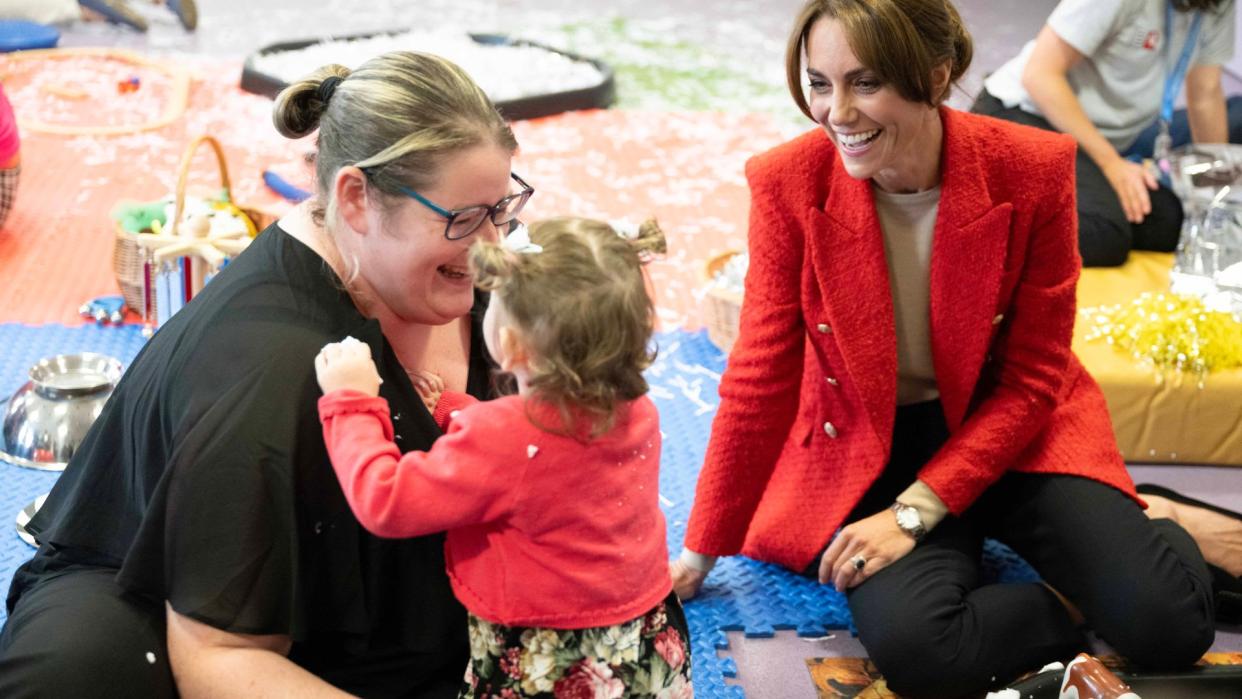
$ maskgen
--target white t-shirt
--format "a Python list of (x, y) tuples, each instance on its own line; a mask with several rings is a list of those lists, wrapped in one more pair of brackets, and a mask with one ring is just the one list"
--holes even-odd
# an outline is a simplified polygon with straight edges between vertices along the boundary
[[(1175, 66), (1188, 37), (1192, 13), (1174, 12), (1172, 43), (1165, 52), (1166, 0), (1061, 0), (1046, 22), (1058, 36), (1085, 56), (1068, 74), (1068, 80), (1089, 119), (1119, 152), (1127, 149), (1142, 130), (1151, 124), (1159, 114), (1166, 78)], [(1235, 5), (1229, 1), (1225, 9), (1203, 12), (1200, 33), (1191, 57), (1191, 65), (1219, 65), (1228, 62), (1234, 55)], [(1018, 107), (1033, 114), (1043, 115), (1021, 84), (1021, 76), (1035, 43), (1031, 40), (1020, 53), (985, 80), (985, 88), (1008, 107)]]

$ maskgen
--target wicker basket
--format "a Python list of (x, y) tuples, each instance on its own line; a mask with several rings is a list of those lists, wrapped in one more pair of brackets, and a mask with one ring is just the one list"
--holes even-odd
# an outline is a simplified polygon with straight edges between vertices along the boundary
[[(144, 263), (147, 255), (137, 241), (137, 236), (141, 234), (125, 230), (117, 222), (113, 255), (113, 267), (117, 282), (127, 306), (146, 318), (156, 318), (154, 294), (147, 301), (149, 306), (144, 313), (144, 296), (146, 286), (144, 282)], [(184, 152), (179, 168), (175, 197), (174, 212), (181, 212), (184, 204), (189, 173), (193, 158), (199, 147), (205, 144), (211, 147), (215, 155), (225, 197), (232, 202), (232, 196), (226, 161), (223, 151), (217, 140), (204, 134), (192, 141)], [(249, 218), (257, 230), (262, 230), (276, 218), (267, 212), (238, 205), (240, 211)], [(175, 235), (179, 221), (170, 222), (168, 233)]]
[(737, 337), (742, 299), (742, 294), (719, 287), (713, 283), (715, 278), (732, 257), (741, 251), (729, 251), (709, 258), (703, 268), (704, 280), (708, 285), (704, 320), (710, 341), (725, 353), (729, 352)]

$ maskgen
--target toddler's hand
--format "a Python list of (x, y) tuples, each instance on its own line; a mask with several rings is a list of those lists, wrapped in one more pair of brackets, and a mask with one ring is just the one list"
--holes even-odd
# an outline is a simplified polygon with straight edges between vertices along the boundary
[(343, 341), (326, 345), (316, 357), (315, 364), (318, 382), (324, 393), (345, 389), (355, 390), (370, 396), (378, 396), (379, 386), (382, 382), (372, 358), (369, 346), (353, 338), (347, 338)]
[(431, 372), (414, 370), (407, 373), (413, 385), (430, 413), (434, 414), (436, 406), (444, 390), (444, 383), (442, 378)]
[(679, 558), (675, 557), (670, 561), (670, 572), (673, 582), (673, 589), (680, 600), (684, 601), (694, 598), (700, 590), (708, 574), (685, 565)]

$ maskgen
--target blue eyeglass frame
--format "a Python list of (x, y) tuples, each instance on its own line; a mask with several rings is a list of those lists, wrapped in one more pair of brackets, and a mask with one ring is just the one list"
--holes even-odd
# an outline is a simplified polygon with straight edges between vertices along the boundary
[[(490, 218), (495, 226), (502, 226), (516, 219), (535, 190), (517, 174), (511, 172), (509, 176), (522, 187), (521, 191), (507, 195), (492, 206), (476, 205), (453, 210), (446, 209), (436, 204), (412, 189), (398, 185), (400, 191), (446, 219), (445, 238), (449, 240), (460, 240), (468, 237), (477, 231), (484, 221)], [(468, 231), (459, 235), (452, 235), (454, 221), (461, 215), (482, 210), (488, 215), (480, 218), (477, 224)], [(503, 213), (506, 207), (513, 199), (523, 199), (511, 213), (507, 220), (499, 221), (495, 219)]]

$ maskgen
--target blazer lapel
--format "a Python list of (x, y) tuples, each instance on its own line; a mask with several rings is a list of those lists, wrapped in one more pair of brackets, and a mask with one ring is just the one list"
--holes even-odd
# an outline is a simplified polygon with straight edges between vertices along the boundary
[(873, 196), (868, 182), (852, 179), (839, 164), (832, 170), (830, 191), (823, 211), (811, 206), (807, 212), (809, 237), (815, 277), (826, 306), (833, 335), (851, 377), (858, 389), (877, 437), (887, 450), (894, 420), (897, 366), (893, 308), (885, 253)]
[(933, 240), (930, 282), (931, 341), (937, 382), (948, 426), (955, 430), (963, 421), (980, 374), (996, 324), (1000, 321), (996, 311), (1010, 234), (1012, 207), (1008, 202), (994, 206), (986, 185), (987, 177), (979, 147), (966, 122), (953, 109), (941, 108), (944, 137), (942, 163), (942, 191)]

